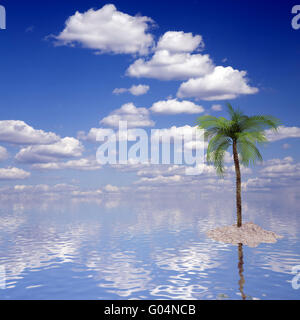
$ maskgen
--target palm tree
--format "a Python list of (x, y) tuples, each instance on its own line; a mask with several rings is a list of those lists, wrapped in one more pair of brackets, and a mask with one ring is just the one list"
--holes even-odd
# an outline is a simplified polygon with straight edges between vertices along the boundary
[(204, 135), (205, 139), (210, 139), (207, 150), (207, 162), (214, 165), (218, 174), (223, 176), (225, 172), (224, 163), (224, 158), (226, 150), (231, 146), (234, 161), (236, 177), (236, 197), (237, 219), (237, 227), (242, 227), (242, 213), (241, 190), (241, 178), (240, 163), (244, 166), (248, 166), (252, 163), (253, 165), (257, 160), (262, 162), (262, 157), (256, 145), (268, 142), (265, 133), (265, 129), (272, 129), (276, 131), (280, 123), (279, 119), (271, 116), (262, 115), (248, 116), (238, 109), (234, 109), (228, 102), (227, 107), (230, 118), (229, 120), (223, 117), (216, 117), (208, 115), (202, 116), (197, 119), (199, 129), (204, 129)]

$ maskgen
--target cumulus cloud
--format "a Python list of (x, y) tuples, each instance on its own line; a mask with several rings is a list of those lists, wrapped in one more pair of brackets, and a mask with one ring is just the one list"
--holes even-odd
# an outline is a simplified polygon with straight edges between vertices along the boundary
[(106, 117), (101, 120), (100, 124), (112, 127), (119, 127), (119, 121), (127, 121), (128, 128), (133, 127), (150, 127), (156, 125), (149, 117), (149, 110), (145, 108), (140, 108), (136, 107), (133, 103), (127, 103), (120, 108), (112, 112)]
[(1, 146), (0, 147), (0, 161), (6, 160), (8, 157), (9, 156), (7, 151), (6, 148), (5, 148)]
[(92, 190), (80, 190), (78, 186), (69, 184), (61, 183), (62, 184), (48, 185), (44, 184), (32, 185), (16, 185), (12, 187), (6, 187), (0, 188), (0, 197), (1, 201), (7, 201), (10, 203), (18, 203), (24, 205), (24, 203), (29, 204), (30, 206), (34, 205), (53, 206), (54, 202), (52, 201), (59, 201), (68, 199), (72, 199), (72, 201), (97, 201), (97, 203), (101, 203), (102, 199), (101, 198), (102, 191), (100, 189)]
[(33, 170), (34, 169), (43, 170), (54, 170), (71, 169), (75, 170), (88, 171), (97, 170), (101, 168), (101, 167), (96, 160), (92, 160), (84, 158), (81, 159), (71, 160), (64, 162), (56, 162), (40, 163), (36, 163), (32, 165)]
[(154, 141), (158, 140), (161, 141), (162, 137), (167, 138), (165, 139), (170, 139), (174, 138), (175, 139), (179, 139), (183, 136), (185, 135), (186, 136), (185, 143), (187, 143), (194, 140), (192, 136), (195, 136), (197, 132), (201, 132), (197, 129), (197, 126), (192, 127), (188, 125), (184, 125), (186, 126), (176, 127), (178, 126), (173, 126), (169, 128), (159, 129), (159, 131), (155, 130), (152, 134), (151, 137)]
[(139, 78), (143, 77), (146, 78), (153, 78), (161, 80), (186, 80), (192, 77), (199, 77), (205, 75), (213, 70), (213, 64), (208, 54), (193, 54), (183, 52), (174, 53), (167, 50), (160, 50), (155, 52), (153, 56), (148, 60), (140, 58), (127, 68), (127, 75)]
[(257, 88), (249, 86), (245, 71), (236, 70), (231, 67), (216, 66), (213, 72), (208, 74), (203, 77), (190, 79), (186, 82), (182, 83), (176, 95), (181, 98), (188, 97), (193, 97), (198, 99), (207, 100), (220, 100), (233, 99), (240, 95), (245, 94), (253, 94), (258, 92)]
[(108, 184), (108, 186), (107, 184), (104, 188), (104, 191), (111, 192), (117, 192), (119, 191), (119, 187)]
[[(154, 178), (158, 176), (168, 177), (171, 176), (180, 176), (185, 177), (192, 174), (195, 175), (199, 173), (203, 175), (216, 176), (216, 172), (214, 167), (210, 165), (204, 164), (199, 164), (193, 167), (192, 166), (178, 165), (148, 165), (143, 168), (139, 169), (137, 167), (137, 176), (149, 178)], [(142, 180), (145, 182), (151, 182), (151, 180)]]
[(118, 11), (116, 7), (112, 4), (108, 4), (97, 10), (91, 9), (83, 13), (77, 12), (68, 18), (65, 24), (65, 29), (59, 35), (55, 37), (58, 43), (62, 45), (70, 45), (79, 44), (83, 47), (96, 50), (97, 53), (135, 54), (136, 53), (143, 54), (147, 54), (149, 50), (153, 45), (153, 36), (147, 32), (149, 28), (153, 23), (151, 18), (144, 16), (131, 16), (125, 13)]
[(50, 196), (56, 194), (62, 195), (68, 193), (73, 192), (78, 189), (78, 187), (73, 185), (62, 183), (63, 184), (48, 185), (44, 184), (32, 185), (16, 185), (13, 187), (15, 194), (25, 194), (29, 196), (44, 195), (48, 195)]
[(266, 135), (269, 141), (273, 142), (276, 141), (288, 138), (300, 138), (300, 128), (298, 127), (293, 127), (279, 126), (278, 131), (279, 132), (275, 132), (272, 130), (266, 130)]
[(201, 35), (195, 35), (194, 37), (192, 33), (185, 33), (182, 31), (168, 31), (162, 36), (160, 38), (157, 44), (156, 50), (166, 50), (170, 52), (192, 52), (196, 50), (200, 46), (202, 49), (204, 46), (203, 40)]
[(253, 94), (259, 91), (258, 89), (249, 85), (246, 76), (246, 72), (233, 69), (232, 67), (215, 66), (212, 60), (208, 54), (195, 53), (196, 50), (200, 50), (205, 46), (201, 35), (194, 35), (191, 33), (185, 33), (181, 31), (167, 31), (159, 40), (154, 50), (154, 54), (149, 58), (138, 58), (127, 70), (127, 75), (139, 78), (153, 78), (161, 80), (188, 80), (182, 83), (177, 93), (178, 98), (189, 97), (206, 100), (220, 100), (233, 99), (243, 94)]
[(136, 171), (137, 176), (151, 178), (151, 177), (162, 176), (167, 176), (180, 175), (185, 173), (185, 167), (182, 165), (153, 165), (149, 164), (142, 167), (136, 167), (137, 173)]
[(222, 106), (219, 104), (214, 104), (213, 106), (212, 104), (211, 110), (214, 111), (222, 111)]
[(0, 168), (0, 180), (10, 180), (25, 179), (29, 177), (30, 175), (30, 173), (21, 169), (13, 167), (9, 167), (11, 168)]
[(176, 183), (180, 182), (182, 178), (180, 175), (166, 176), (158, 175), (160, 176), (158, 176), (151, 178), (144, 177), (135, 182), (137, 184), (145, 184), (143, 183), (151, 184), (155, 184), (153, 185), (159, 184), (163, 184)]
[(148, 85), (144, 85), (140, 84), (138, 85), (134, 85), (129, 88), (130, 89), (124, 88), (115, 88), (113, 91), (114, 94), (121, 94), (127, 92), (131, 93), (133, 95), (137, 96), (145, 94), (149, 91), (150, 87)]
[(288, 156), (282, 159), (277, 158), (268, 160), (264, 163), (265, 168), (267, 166), (279, 165), (282, 164), (291, 163), (295, 160), (292, 157)]
[(276, 188), (292, 188), (299, 187), (300, 169), (300, 163), (296, 163), (293, 158), (288, 156), (282, 159), (272, 159), (265, 162), (263, 168), (259, 172), (259, 177), (251, 178), (244, 182), (242, 185), (244, 189), (255, 191), (260, 190), (270, 190)]
[(45, 145), (36, 145), (23, 148), (19, 151), (15, 157), (17, 161), (25, 163), (37, 163), (50, 162), (57, 161), (57, 159), (72, 157), (76, 157), (81, 156), (84, 148), (82, 144), (77, 139), (70, 137), (66, 137), (53, 144)]
[(109, 129), (103, 128), (91, 128), (87, 134), (83, 131), (79, 131), (77, 135), (77, 137), (78, 139), (88, 141), (93, 142), (97, 141), (97, 136), (104, 136), (107, 134), (108, 130)]
[(294, 163), (294, 161), (292, 157), (286, 157), (283, 159), (274, 159), (267, 161), (264, 167), (260, 171), (261, 175), (265, 177), (281, 178), (288, 177), (300, 177), (300, 164), (298, 163)]
[(224, 185), (231, 185), (233, 180), (233, 176), (230, 170), (227, 179), (221, 179), (217, 177), (215, 169), (212, 165), (209, 165), (202, 163), (195, 166), (173, 165), (162, 165), (158, 166), (152, 165), (148, 167), (138, 170), (137, 174), (140, 178), (134, 183), (140, 186), (148, 187), (151, 186), (155, 187), (164, 186), (168, 186), (178, 188), (189, 188), (190, 191), (197, 187), (198, 192), (206, 189), (213, 190), (224, 188)]
[(57, 141), (61, 138), (54, 133), (50, 132), (46, 132), (42, 130), (37, 130), (28, 125), (24, 121), (14, 120), (2, 120), (0, 123), (0, 141), (15, 144), (50, 144)]
[(111, 131), (111, 129), (103, 128), (91, 128), (89, 132), (87, 134), (83, 131), (79, 131), (78, 134), (78, 138), (82, 140), (93, 142), (94, 142), (98, 141), (98, 137), (107, 137), (113, 135), (111, 134), (115, 134), (116, 141), (122, 141), (126, 140), (135, 141), (138, 134), (138, 133), (135, 128), (131, 129), (128, 129), (127, 134), (124, 133), (119, 131), (115, 132)]
[(181, 114), (179, 113), (195, 114), (204, 112), (204, 108), (190, 101), (182, 100), (184, 101), (179, 101), (176, 99), (168, 99), (170, 100), (163, 101), (159, 101), (153, 104), (150, 110), (155, 113), (170, 114)]

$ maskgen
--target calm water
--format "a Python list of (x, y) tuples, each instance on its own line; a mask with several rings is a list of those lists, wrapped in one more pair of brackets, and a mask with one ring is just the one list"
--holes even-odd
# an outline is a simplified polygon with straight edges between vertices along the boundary
[[(2, 206), (0, 213), (0, 275), (2, 275), (2, 289), (0, 289), (0, 299), (243, 299), (300, 299), (300, 291), (292, 288), (292, 267), (300, 264), (300, 231), (299, 199), (262, 195), (259, 199), (251, 200), (251, 195), (244, 203), (244, 220), (259, 223), (262, 227), (285, 236), (275, 244), (262, 244), (255, 248), (221, 244), (207, 238), (204, 232), (214, 227), (232, 223), (235, 219), (233, 202), (227, 200), (187, 199), (181, 195), (169, 199), (147, 198), (140, 200), (131, 200), (107, 199), (99, 203), (94, 202), (86, 203), (75, 202), (57, 203), (18, 204)], [(4, 273), (6, 281), (4, 290), (3, 285)]]

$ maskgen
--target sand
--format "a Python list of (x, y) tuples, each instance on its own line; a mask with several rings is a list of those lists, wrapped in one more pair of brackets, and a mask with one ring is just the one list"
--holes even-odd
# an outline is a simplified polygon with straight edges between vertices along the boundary
[(271, 231), (264, 230), (259, 226), (251, 222), (247, 222), (242, 225), (239, 229), (236, 225), (220, 227), (213, 230), (208, 231), (207, 234), (208, 237), (216, 241), (233, 244), (235, 245), (241, 243), (250, 247), (255, 247), (262, 243), (275, 243), (279, 239), (284, 238)]

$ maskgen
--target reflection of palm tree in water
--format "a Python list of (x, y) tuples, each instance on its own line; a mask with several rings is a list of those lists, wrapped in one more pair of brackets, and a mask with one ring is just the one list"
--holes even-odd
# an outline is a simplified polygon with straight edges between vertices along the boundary
[(243, 260), (243, 245), (244, 244), (240, 243), (238, 245), (238, 256), (239, 260), (238, 265), (239, 274), (240, 278), (238, 284), (239, 282), (239, 290), (241, 294), (243, 300), (247, 299), (246, 298), (246, 296), (243, 290), (244, 284), (245, 284), (245, 280), (243, 274), (244, 269), (243, 268), (244, 261)]

